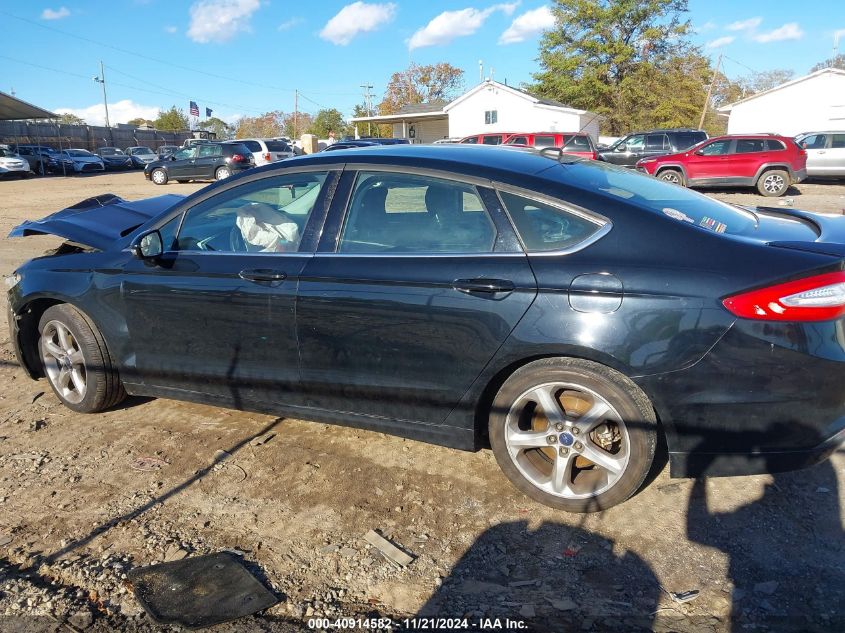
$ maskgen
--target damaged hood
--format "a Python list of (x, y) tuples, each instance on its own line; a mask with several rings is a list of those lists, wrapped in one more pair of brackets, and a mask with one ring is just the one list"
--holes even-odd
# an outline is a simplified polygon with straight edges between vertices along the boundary
[(38, 220), (26, 221), (16, 227), (10, 232), (9, 237), (22, 237), (32, 235), (52, 234), (80, 244), (101, 250), (105, 250), (138, 227), (169, 209), (184, 199), (183, 195), (169, 194), (137, 201), (127, 201), (113, 194), (106, 194), (90, 198)]

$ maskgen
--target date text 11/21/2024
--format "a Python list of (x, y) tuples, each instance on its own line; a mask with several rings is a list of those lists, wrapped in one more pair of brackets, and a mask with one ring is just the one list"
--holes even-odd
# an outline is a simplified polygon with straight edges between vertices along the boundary
[(462, 618), (430, 617), (419, 617), (395, 619), (389, 618), (309, 618), (307, 624), (309, 629), (336, 630), (364, 630), (421, 631), (466, 630), (491, 631), (502, 630), (527, 630), (528, 626), (524, 620), (518, 619), (493, 617), (476, 619)]

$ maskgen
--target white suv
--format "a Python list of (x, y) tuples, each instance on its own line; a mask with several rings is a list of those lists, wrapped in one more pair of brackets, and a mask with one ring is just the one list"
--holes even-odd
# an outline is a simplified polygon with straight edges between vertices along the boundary
[(238, 139), (238, 142), (246, 146), (252, 154), (256, 166), (264, 165), (294, 156), (294, 152), (290, 145), (283, 140), (275, 139), (265, 139), (257, 138), (255, 139)]

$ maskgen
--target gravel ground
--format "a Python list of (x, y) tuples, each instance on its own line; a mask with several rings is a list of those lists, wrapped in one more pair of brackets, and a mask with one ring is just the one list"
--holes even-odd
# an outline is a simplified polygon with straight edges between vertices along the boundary
[[(228, 549), (242, 556), (280, 600), (274, 608), (215, 630), (295, 631), (306, 628), (311, 617), (438, 615), (469, 618), (474, 625), (484, 617), (518, 620), (537, 631), (800, 631), (845, 631), (845, 540), (843, 534), (845, 455), (841, 452), (822, 465), (796, 473), (703, 481), (671, 480), (665, 470), (642, 492), (622, 506), (589, 516), (567, 515), (538, 505), (517, 493), (500, 473), (490, 452), (466, 453), (364, 431), (164, 400), (134, 399), (95, 417), (76, 414), (59, 405), (45, 381), (30, 382), (16, 365), (4, 330), (0, 339), (0, 631), (157, 630), (132, 594), (125, 575), (133, 568)], [(201, 184), (154, 186), (137, 173), (0, 182), (0, 234), (25, 219), (38, 218), (92, 195), (111, 191), (130, 199), (196, 190)], [(719, 192), (715, 196), (739, 203), (787, 203), (805, 209), (839, 213), (845, 206), (844, 185), (810, 183), (794, 187), (789, 198), (771, 201), (749, 193)], [(57, 245), (55, 237), (0, 240), (0, 272), (8, 274), (21, 262)], [(362, 537), (373, 528), (415, 557), (405, 568), (393, 565)], [(700, 590), (696, 599), (680, 604), (669, 594)]]

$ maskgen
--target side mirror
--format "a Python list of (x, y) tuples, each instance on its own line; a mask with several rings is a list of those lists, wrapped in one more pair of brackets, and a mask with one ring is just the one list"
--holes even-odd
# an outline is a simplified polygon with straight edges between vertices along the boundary
[(626, 144), (621, 144), (616, 147), (615, 151), (619, 152), (623, 152), (627, 150), (627, 148)]
[(140, 259), (154, 259), (160, 257), (163, 252), (163, 245), (161, 235), (158, 230), (153, 230), (140, 236), (135, 242), (132, 247), (132, 251), (135, 256)]

